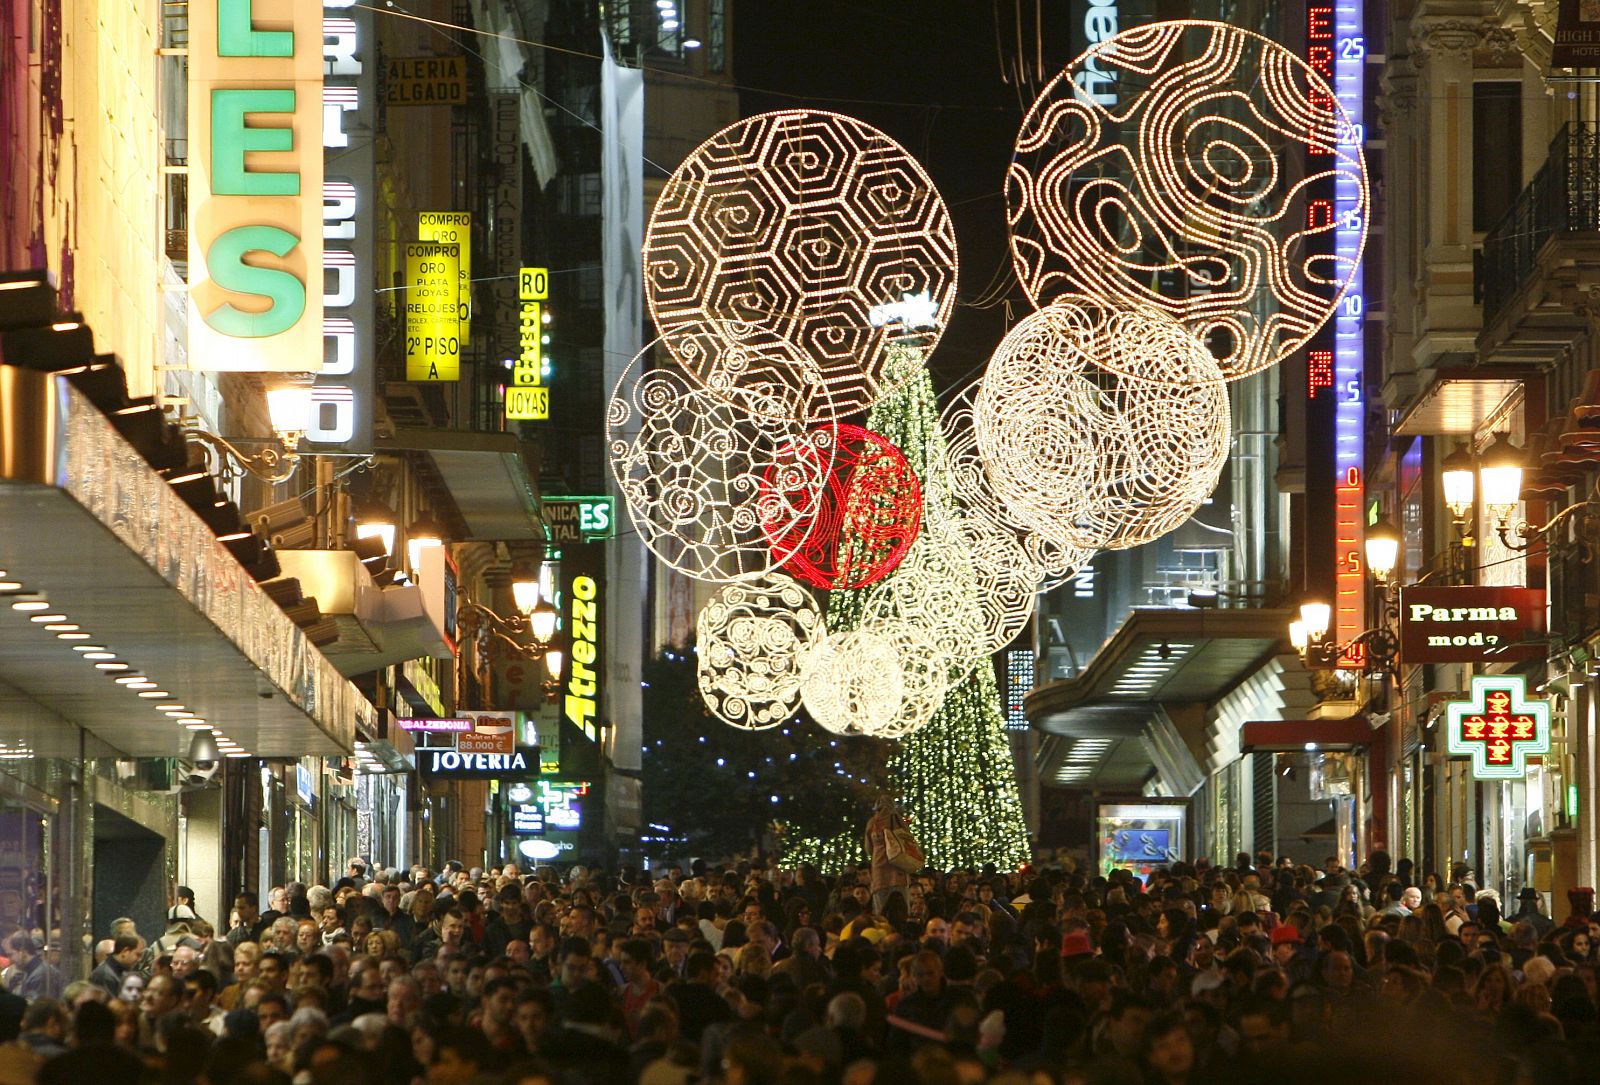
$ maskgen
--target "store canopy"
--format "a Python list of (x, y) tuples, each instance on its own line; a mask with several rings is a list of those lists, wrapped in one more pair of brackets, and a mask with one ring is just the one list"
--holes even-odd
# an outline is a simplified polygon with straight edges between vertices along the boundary
[(1036, 763), (1042, 783), (1120, 793), (1138, 793), (1152, 786), (1160, 794), (1189, 795), (1203, 783), (1204, 711), (1283, 651), (1289, 616), (1286, 610), (1153, 608), (1135, 610), (1077, 676), (1040, 686), (1025, 698), (1024, 711), (1031, 724), (1045, 735)]
[[(208, 528), (96, 408), (61, 376), (0, 365), (0, 570), (0, 717), (5, 737), (41, 756), (78, 755), (77, 740), (66, 720), (92, 733), (88, 753), (146, 757), (185, 756), (202, 719), (256, 757), (291, 757), (351, 753), (357, 722), (371, 716), (374, 708), (326, 659)], [(188, 724), (161, 706), (187, 708)]]
[(397, 429), (392, 437), (379, 437), (374, 446), (380, 451), (414, 451), (427, 453), (452, 497), (468, 530), (465, 541), (545, 540), (536, 491), (529, 477), (537, 475), (537, 467), (531, 474), (523, 443), (513, 434), (450, 430)]

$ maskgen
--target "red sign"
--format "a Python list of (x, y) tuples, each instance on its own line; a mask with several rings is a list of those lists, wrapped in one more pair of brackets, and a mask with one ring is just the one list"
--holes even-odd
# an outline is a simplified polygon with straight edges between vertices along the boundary
[(465, 754), (512, 754), (515, 750), (515, 736), (509, 731), (502, 733), (487, 733), (479, 731), (457, 735), (456, 751)]
[(1471, 586), (1403, 588), (1400, 596), (1401, 660), (1408, 665), (1456, 662), (1500, 662), (1544, 657), (1545, 653), (1545, 592), (1539, 589)]

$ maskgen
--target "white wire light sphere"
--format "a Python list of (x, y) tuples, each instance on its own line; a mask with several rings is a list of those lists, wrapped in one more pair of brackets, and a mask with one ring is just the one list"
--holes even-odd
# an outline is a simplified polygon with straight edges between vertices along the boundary
[(800, 406), (793, 392), (780, 403), (759, 392), (741, 389), (730, 395), (714, 395), (677, 368), (642, 369), (649, 347), (623, 373), (607, 408), (607, 439), (612, 472), (639, 538), (663, 564), (693, 579), (722, 583), (754, 577), (779, 567), (793, 556), (794, 548), (771, 543), (772, 537), (804, 540), (805, 532), (790, 530), (814, 517), (833, 457), (833, 428), (810, 429), (792, 415)]
[[(722, 129), (689, 155), (671, 176), (654, 205), (643, 246), (645, 296), (653, 320), (684, 367), (718, 395), (740, 388), (760, 390), (770, 403), (787, 403), (784, 387), (800, 393), (804, 421), (834, 421), (866, 410), (914, 374), (945, 328), (954, 304), (958, 268), (955, 235), (946, 206), (926, 172), (904, 148), (879, 130), (847, 116), (809, 109), (762, 113)], [(908, 356), (890, 349), (907, 341), (921, 348)], [(822, 389), (812, 386), (809, 366), (820, 368)]]
[(769, 573), (754, 580), (726, 585), (703, 607), (696, 620), (698, 688), (709, 711), (728, 725), (748, 731), (774, 727), (792, 717), (800, 702), (804, 660), (826, 633), (823, 615), (811, 593), (793, 579), (781, 573)]
[(893, 638), (871, 629), (862, 628), (829, 633), (808, 654), (802, 686), (803, 703), (814, 721), (830, 732), (850, 736), (874, 734), (874, 729), (894, 719), (901, 707), (904, 687), (899, 651)]
[(1199, 340), (1160, 311), (1080, 298), (1064, 298), (1026, 317), (1001, 341), (985, 372), (972, 408), (976, 443), (990, 482), (1009, 515), (1061, 547), (1120, 549), (1145, 544), (1176, 528), (1202, 504), (1215, 487), (1229, 451), (1231, 418), (1227, 388), (1217, 362)]
[[(1209, 344), (1229, 380), (1266, 368), (1297, 350), (1331, 316), (1359, 263), (1366, 236), (1369, 195), (1360, 135), (1324, 78), (1285, 46), (1261, 35), (1214, 21), (1171, 21), (1133, 27), (1091, 47), (1043, 89), (1021, 125), (1005, 187), (1013, 262), (1024, 289), (1037, 306), (1072, 292), (1164, 309)], [(1339, 192), (1339, 215), (1361, 231), (1354, 252), (1334, 252), (1335, 204), (1319, 194)], [(1304, 174), (1283, 168), (1290, 158), (1306, 162)]]

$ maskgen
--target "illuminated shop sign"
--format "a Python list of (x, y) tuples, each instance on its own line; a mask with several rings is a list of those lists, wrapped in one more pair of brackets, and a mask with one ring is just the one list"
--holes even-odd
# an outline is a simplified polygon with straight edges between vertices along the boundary
[(549, 530), (548, 541), (562, 545), (572, 545), (614, 537), (616, 521), (614, 498), (608, 495), (547, 498), (542, 499), (543, 520)]
[(511, 830), (514, 835), (526, 835), (535, 836), (542, 835), (546, 829), (543, 810), (536, 805), (520, 804), (511, 807)]
[(375, 265), (373, 202), (374, 187), (375, 81), (371, 52), (377, 36), (371, 30), (371, 12), (350, 0), (324, 0), (323, 41), (323, 143), (325, 156), (323, 190), (323, 363), (312, 385), (313, 414), (304, 440), (317, 451), (370, 451), (372, 399), (374, 393)]
[(1470, 700), (1463, 702), (1452, 702), (1446, 706), (1448, 753), (1454, 757), (1469, 757), (1473, 763), (1473, 774), (1476, 779), (1493, 780), (1521, 779), (1526, 776), (1528, 755), (1548, 753), (1550, 738), (1549, 706), (1544, 700), (1526, 700), (1525, 679), (1516, 675), (1479, 675), (1472, 678)]
[(461, 779), (498, 779), (527, 776), (538, 771), (538, 752), (536, 748), (518, 747), (511, 753), (473, 753), (450, 749), (429, 749), (416, 751), (419, 770), (425, 775), (442, 778)]
[(457, 274), (457, 319), (460, 344), (464, 346), (470, 343), (471, 299), (471, 269), (472, 265), (471, 238), (472, 216), (470, 212), (420, 212), (418, 223), (418, 241), (428, 241), (457, 246), (458, 259)]
[(461, 343), (459, 332), (459, 245), (420, 241), (404, 245), (406, 285), (406, 332), (405, 355), (407, 380), (423, 382), (459, 381)]
[[(1354, 669), (1364, 664), (1364, 644), (1357, 639), (1366, 626), (1363, 536), (1364, 482), (1364, 294), (1360, 257), (1363, 235), (1361, 183), (1354, 171), (1340, 169), (1321, 197), (1308, 201), (1307, 230), (1333, 229), (1332, 248), (1338, 269), (1351, 268), (1348, 289), (1333, 314), (1331, 345), (1307, 350), (1307, 392), (1310, 399), (1332, 398), (1335, 597), (1330, 634), (1334, 643), (1347, 646), (1338, 663)], [(1334, 98), (1352, 123), (1344, 136), (1355, 151), (1363, 140), (1365, 50), (1363, 12), (1360, 4), (1308, 6), (1306, 17), (1306, 63), (1332, 86)], [(1313, 94), (1310, 101), (1332, 111), (1336, 105), (1324, 95)]]
[(1408, 664), (1460, 662), (1498, 662), (1545, 657), (1546, 649), (1544, 641), (1546, 604), (1545, 591), (1536, 588), (1473, 587), (1407, 588), (1401, 591), (1401, 659)]
[(323, 309), (319, 280), (323, 263), (322, 190), (323, 64), (322, 5), (301, 0), (196, 0), (188, 5), (188, 365), (201, 370), (316, 372), (322, 365)]
[(474, 731), (474, 720), (467, 719), (399, 718), (396, 722), (403, 731), (420, 732), (462, 733)]
[(544, 344), (546, 338), (544, 309), (548, 298), (549, 277), (548, 268), (520, 268), (518, 278), (519, 320), (517, 353), (512, 360), (510, 380), (505, 391), (505, 416), (508, 421), (527, 420), (545, 420), (549, 418), (549, 389), (544, 384), (545, 371)]
[[(1115, 36), (1119, 30), (1118, 0), (1089, 0), (1084, 9), (1083, 36), (1090, 48)], [(1102, 106), (1115, 108), (1118, 104), (1115, 75), (1102, 69), (1100, 58), (1089, 58), (1075, 76), (1077, 84), (1086, 97)]]
[(572, 577), (567, 594), (567, 626), (571, 657), (567, 667), (566, 690), (563, 704), (565, 717), (593, 742), (598, 740), (598, 682), (602, 607), (598, 579), (587, 573), (578, 573)]

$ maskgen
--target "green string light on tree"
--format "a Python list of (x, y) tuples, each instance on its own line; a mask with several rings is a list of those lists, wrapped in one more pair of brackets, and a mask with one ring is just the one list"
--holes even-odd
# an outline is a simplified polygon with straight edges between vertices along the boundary
[[(1031, 855), (993, 667), (986, 659), (950, 691), (928, 725), (899, 743), (885, 768), (885, 785), (895, 794), (932, 867), (948, 869), (993, 863), (1004, 870), (1027, 862)], [(925, 369), (872, 409), (866, 427), (896, 443), (919, 476), (925, 478), (929, 464), (943, 460), (944, 443), (932, 379)], [(810, 838), (794, 842), (786, 858), (831, 871), (865, 860), (860, 824), (842, 824), (838, 835), (829, 839)], [(828, 600), (827, 623), (830, 630), (854, 629), (862, 620), (868, 589), (832, 592)], [(854, 737), (848, 744), (881, 744), (882, 740)], [(978, 588), (969, 571), (966, 577), (975, 596)], [(967, 565), (960, 561), (951, 563), (958, 570)]]

